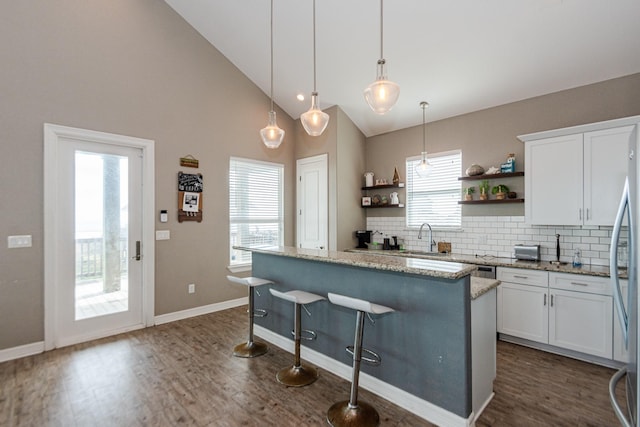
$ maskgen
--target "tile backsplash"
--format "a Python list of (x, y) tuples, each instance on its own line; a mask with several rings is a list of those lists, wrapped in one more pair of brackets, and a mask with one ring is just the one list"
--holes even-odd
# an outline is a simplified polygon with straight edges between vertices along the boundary
[[(556, 259), (556, 234), (560, 234), (561, 261), (571, 262), (576, 249), (580, 249), (583, 264), (609, 266), (609, 252), (612, 227), (596, 226), (543, 226), (526, 224), (523, 216), (464, 216), (462, 220), (462, 229), (453, 231), (433, 230), (433, 238), (436, 243), (442, 241), (450, 242), (452, 247), (451, 252), (455, 254), (513, 258), (513, 246), (517, 244), (540, 244), (541, 259), (547, 261)], [(404, 217), (367, 217), (367, 230), (379, 231), (372, 236), (372, 241), (382, 243), (384, 237), (397, 236), (407, 250), (429, 250), (427, 236), (427, 227), (423, 231), (423, 239), (418, 240), (418, 229), (407, 229)], [(626, 231), (623, 230), (621, 240), (626, 239)]]

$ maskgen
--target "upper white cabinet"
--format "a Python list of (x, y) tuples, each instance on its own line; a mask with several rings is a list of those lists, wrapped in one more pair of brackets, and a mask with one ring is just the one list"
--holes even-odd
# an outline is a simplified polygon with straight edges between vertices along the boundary
[(525, 220), (530, 224), (549, 225), (612, 225), (627, 172), (628, 150), (629, 139), (635, 123), (640, 122), (640, 116), (520, 136), (519, 139), (525, 142)]

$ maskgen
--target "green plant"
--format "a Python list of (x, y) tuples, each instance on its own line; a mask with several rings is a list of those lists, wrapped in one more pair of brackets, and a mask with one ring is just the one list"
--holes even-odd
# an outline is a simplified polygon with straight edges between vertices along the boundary
[(463, 194), (466, 195), (470, 195), (474, 193), (475, 191), (475, 187), (471, 186), (463, 189)]
[(493, 195), (495, 195), (499, 193), (505, 193), (509, 192), (509, 188), (505, 185), (503, 184), (499, 184), (495, 186), (494, 186), (491, 191)]
[(489, 181), (487, 180), (482, 180), (479, 185), (480, 194), (487, 194), (489, 190)]

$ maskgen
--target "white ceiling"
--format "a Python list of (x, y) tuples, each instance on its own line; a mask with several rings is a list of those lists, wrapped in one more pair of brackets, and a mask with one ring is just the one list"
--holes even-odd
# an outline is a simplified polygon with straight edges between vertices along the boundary
[[(380, 56), (380, 8), (378, 0), (318, 0), (316, 4), (317, 84), (321, 109), (338, 104), (367, 137), (420, 124), (423, 120), (419, 101), (428, 100), (427, 121), (437, 120), (562, 90), (640, 72), (640, 0), (388, 0), (384, 4), (384, 56), (387, 62), (389, 79), (399, 84), (401, 89), (398, 104), (386, 115), (377, 115), (370, 110), (363, 98), (363, 89), (376, 78), (376, 63)], [(269, 91), (269, 0), (164, 0), (268, 95)], [(309, 95), (313, 88), (312, 23), (312, 0), (274, 0), (274, 101), (296, 120), (310, 105)], [(295, 99), (298, 92), (306, 95), (305, 102)]]

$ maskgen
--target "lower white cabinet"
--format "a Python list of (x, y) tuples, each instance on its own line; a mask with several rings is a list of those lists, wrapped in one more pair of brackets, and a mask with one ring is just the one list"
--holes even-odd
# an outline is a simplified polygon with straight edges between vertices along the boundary
[(591, 276), (498, 267), (497, 278), (502, 282), (498, 288), (497, 305), (497, 329), (499, 333), (609, 359), (613, 358), (613, 305), (608, 278)]
[(542, 287), (512, 283), (503, 281), (498, 288), (497, 299), (497, 332), (547, 344), (548, 340), (548, 307), (546, 302), (548, 290), (546, 286)]

